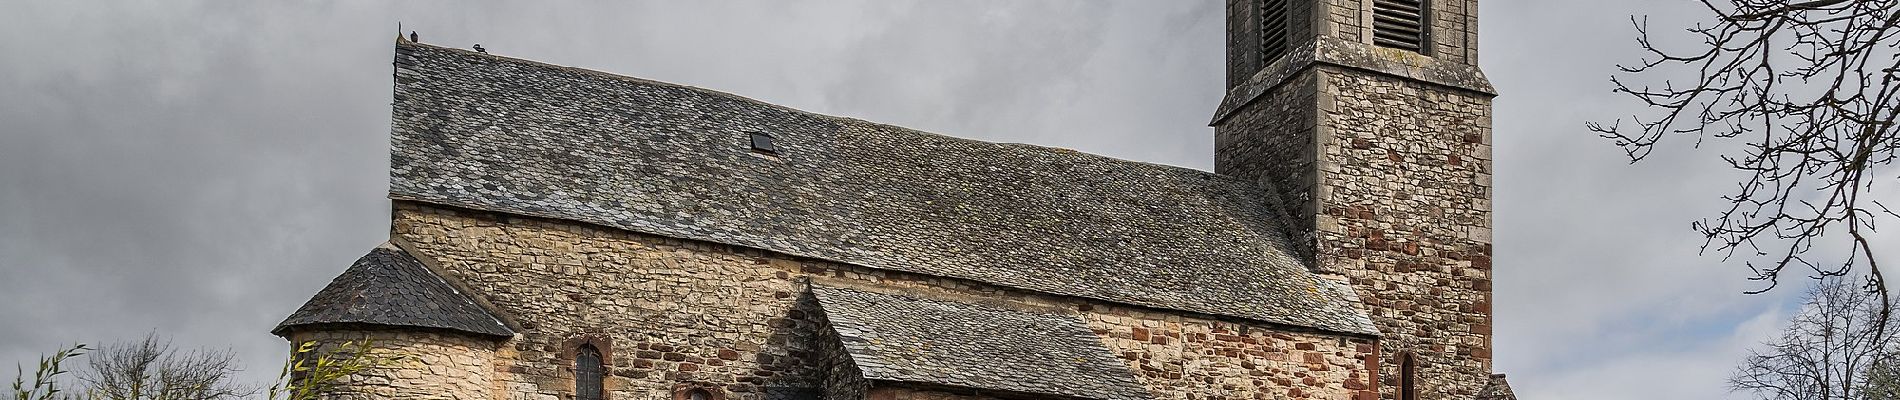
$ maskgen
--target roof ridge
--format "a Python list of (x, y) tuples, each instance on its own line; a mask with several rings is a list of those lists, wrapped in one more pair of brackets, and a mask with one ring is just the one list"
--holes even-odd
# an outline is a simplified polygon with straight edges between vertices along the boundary
[(661, 81), (587, 68), (562, 65), (520, 58), (449, 47), (439, 46), (415, 42), (400, 42), (395, 45), (399, 50), (406, 46), (432, 50), (447, 51), (461, 56), (486, 58), (519, 64), (607, 78), (632, 83), (685, 89), (768, 107), (829, 119), (857, 119), (849, 117), (832, 115), (808, 111), (777, 104), (734, 93), (698, 86)]
[(456, 48), (404, 41), (396, 44), (398, 48), (406, 46), (453, 52), (463, 56), (483, 57), (526, 65), (597, 76), (633, 83), (685, 89), (791, 112), (852, 125), (864, 125), (897, 129), (919, 134), (984, 144), (1031, 147), (1050, 151), (1069, 152), (1118, 162), (1189, 171), (1205, 175), (1212, 178), (1225, 179), (1237, 182), (1246, 182), (1237, 178), (1204, 170), (1161, 163), (1128, 159), (1057, 146), (1022, 142), (1003, 142), (961, 137), (893, 124), (877, 122), (858, 117), (821, 113), (768, 102), (747, 96), (725, 91), (698, 86), (660, 81), (587, 68), (561, 65), (538, 61)]
[(851, 117), (831, 116), (792, 109), (796, 111), (840, 119), (848, 125), (861, 125), (891, 129), (967, 142), (1040, 150), (1053, 153), (1069, 153), (1124, 164), (1195, 173), (1205, 178), (1226, 180), (1231, 182), (1245, 184), (1250, 183), (1240, 178), (1199, 169), (1155, 162), (1128, 159), (1057, 146), (1022, 142), (1001, 142), (955, 136), (892, 124), (872, 121)]

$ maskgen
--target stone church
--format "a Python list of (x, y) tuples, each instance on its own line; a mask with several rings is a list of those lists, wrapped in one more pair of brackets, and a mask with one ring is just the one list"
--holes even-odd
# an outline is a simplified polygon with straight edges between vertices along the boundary
[(1049, 147), (968, 140), (855, 119), (804, 112), (723, 92), (399, 40), (395, 45), (389, 193), (393, 206), (389, 241), (364, 255), (271, 332), (295, 342), (367, 340), (407, 360), (348, 379), (345, 398), (548, 400), (1003, 399), (1269, 399), (1446, 400), (1515, 398), (1492, 366), (1491, 87), (1477, 66), (1477, 0), (1226, 0), (1227, 94), (1213, 115), (1215, 172), (1129, 161)]

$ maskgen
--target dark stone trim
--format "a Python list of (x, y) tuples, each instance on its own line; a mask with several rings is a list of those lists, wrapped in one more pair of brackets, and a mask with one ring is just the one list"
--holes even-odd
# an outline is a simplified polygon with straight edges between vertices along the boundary
[(611, 336), (603, 333), (588, 333), (571, 337), (562, 342), (559, 354), (559, 360), (565, 362), (563, 368), (571, 370), (574, 362), (577, 358), (577, 351), (583, 345), (591, 345), (601, 353), (602, 361), (606, 368), (611, 369), (614, 364), (613, 359), (613, 349)]

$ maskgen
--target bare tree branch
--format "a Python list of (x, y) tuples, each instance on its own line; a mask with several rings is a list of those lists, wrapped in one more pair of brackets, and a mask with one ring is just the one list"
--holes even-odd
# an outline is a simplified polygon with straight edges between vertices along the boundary
[(232, 379), (240, 370), (234, 353), (228, 350), (197, 350), (181, 352), (153, 333), (138, 341), (118, 343), (106, 346), (88, 356), (88, 369), (79, 375), (90, 398), (105, 400), (209, 400), (242, 398), (256, 393), (257, 389), (238, 384)]
[[(1900, 0), (1698, 0), (1714, 19), (1684, 30), (1697, 43), (1682, 50), (1664, 49), (1649, 28), (1647, 19), (1631, 18), (1646, 56), (1636, 64), (1619, 65), (1620, 74), (1610, 78), (1616, 89), (1645, 105), (1645, 112), (1610, 123), (1590, 122), (1586, 127), (1621, 146), (1633, 163), (1650, 156), (1667, 137), (1693, 136), (1699, 148), (1707, 139), (1729, 142), (1720, 159), (1746, 175), (1724, 199), (1728, 204), (1713, 216), (1696, 221), (1691, 226), (1706, 238), (1702, 248), (1743, 262), (1763, 285), (1751, 294), (1774, 289), (1788, 267), (1799, 267), (1817, 277), (1847, 275), (1862, 261), (1872, 270), (1870, 288), (1889, 298), (1873, 247), (1866, 239), (1880, 219), (1900, 217), (1867, 194), (1889, 172), (1900, 146), (1900, 134), (1893, 127), (1900, 110), (1900, 76)], [(1686, 83), (1668, 79), (1691, 77)]]

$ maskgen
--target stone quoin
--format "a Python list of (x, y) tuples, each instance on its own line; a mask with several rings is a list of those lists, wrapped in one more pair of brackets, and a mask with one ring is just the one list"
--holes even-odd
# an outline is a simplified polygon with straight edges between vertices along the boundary
[(1392, 400), (1515, 399), (1503, 377), (1491, 371), (1491, 88), (1476, 64), (1476, 0), (1227, 0), (1227, 95), (1214, 114), (1214, 173), (1021, 144), (988, 143), (791, 109), (720, 92), (397, 39), (390, 165), (391, 232), (387, 243), (370, 251), (271, 331), (296, 343), (365, 340), (405, 358), (398, 364), (352, 376), (332, 398), (567, 400), (990, 399), (1315, 399)]

